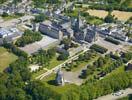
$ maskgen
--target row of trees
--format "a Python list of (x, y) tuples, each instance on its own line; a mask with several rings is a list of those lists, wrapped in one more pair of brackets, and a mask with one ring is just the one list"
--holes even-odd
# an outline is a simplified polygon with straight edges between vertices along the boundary
[(10, 51), (8, 52), (13, 52), (15, 54), (20, 57), (24, 57), (27, 58), (28, 56), (28, 54), (21, 50), (13, 44), (11, 43), (6, 43), (6, 42), (2, 45), (6, 48), (8, 48), (6, 49)]
[(105, 48), (96, 44), (94, 44), (89, 48), (92, 49), (98, 52), (103, 54), (107, 52), (109, 50)]
[(131, 72), (127, 73), (123, 72), (119, 72), (121, 73), (114, 74), (106, 78), (96, 82), (90, 83), (89, 82), (85, 84), (81, 87), (81, 100), (92, 100), (94, 98), (104, 95), (111, 93), (115, 91), (117, 91), (121, 89), (128, 88), (126, 87), (131, 87), (132, 85), (132, 81), (130, 73), (131, 74), (132, 74)]
[(131, 0), (124, 0), (122, 3), (122, 0), (104, 0), (107, 1), (103, 4), (93, 4), (90, 6), (89, 7), (89, 8), (94, 9), (105, 10), (110, 11), (115, 10), (126, 11), (130, 11), (131, 13), (132, 9), (131, 4)]
[(28, 30), (26, 30), (22, 36), (22, 37), (18, 39), (15, 43), (15, 45), (20, 46), (18, 47), (23, 47), (27, 44), (28, 44), (32, 43), (36, 41), (40, 41), (42, 38), (42, 36), (40, 32), (35, 32)]
[(85, 53), (81, 55), (79, 55), (78, 61), (86, 61), (86, 62), (92, 58), (96, 57), (97, 55), (97, 54), (94, 50), (90, 50)]
[(132, 52), (127, 52), (125, 53), (126, 52), (122, 53), (121, 58), (123, 59), (124, 63), (126, 63), (130, 60), (132, 59)]
[(106, 37), (105, 40), (115, 44), (118, 45), (121, 43), (119, 41), (114, 39), (110, 37)]
[(108, 56), (97, 58), (99, 59), (94, 62), (93, 63), (92, 65), (88, 65), (86, 70), (83, 70), (82, 73), (81, 78), (86, 78), (90, 75), (92, 75), (95, 71), (98, 72), (96, 76), (93, 78), (98, 79), (99, 79), (99, 78), (104, 76), (109, 73), (113, 70), (117, 68), (118, 67), (120, 67), (123, 63), (124, 62), (120, 59), (113, 61), (110, 57), (110, 55), (106, 55)]
[(97, 53), (95, 51), (91, 50), (88, 51), (82, 55), (80, 55), (78, 59), (71, 62), (72, 63), (66, 64), (66, 69), (67, 71), (71, 71), (71, 70), (80, 66), (80, 64), (85, 63), (83, 62), (88, 62), (96, 57), (97, 57)]

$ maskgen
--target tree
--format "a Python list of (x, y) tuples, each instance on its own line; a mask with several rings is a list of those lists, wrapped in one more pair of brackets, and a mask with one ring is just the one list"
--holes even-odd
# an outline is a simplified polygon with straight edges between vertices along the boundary
[(28, 30), (26, 30), (22, 36), (23, 37), (21, 37), (18, 39), (17, 40), (15, 43), (15, 45), (20, 46), (18, 47), (23, 47), (27, 44), (28, 44), (32, 43), (36, 41), (40, 41), (42, 38), (42, 36), (40, 32), (35, 32)]
[(105, 22), (108, 23), (112, 23), (116, 20), (114, 20), (114, 16), (111, 15), (111, 13), (108, 13), (108, 14), (104, 19)]
[(66, 50), (70, 48), (71, 44), (71, 39), (69, 38), (65, 38), (62, 40), (62, 44), (64, 44), (64, 47)]
[(43, 14), (38, 14), (40, 15), (35, 16), (34, 22), (38, 22), (37, 23), (39, 22), (43, 22), (46, 18), (47, 17)]
[(2, 15), (2, 17), (8, 17), (8, 13), (4, 12)]
[(67, 53), (63, 53), (59, 55), (57, 59), (60, 60), (64, 60), (68, 59), (69, 54)]

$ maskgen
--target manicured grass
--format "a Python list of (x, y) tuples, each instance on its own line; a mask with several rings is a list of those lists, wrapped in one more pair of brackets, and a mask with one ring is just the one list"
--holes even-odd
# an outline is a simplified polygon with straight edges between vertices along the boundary
[(94, 19), (86, 21), (90, 24), (94, 24), (98, 25), (103, 24), (103, 21), (99, 19), (94, 18)]
[(0, 72), (2, 72), (5, 68), (9, 66), (9, 64), (15, 61), (18, 57), (13, 54), (8, 52), (5, 48), (1, 47), (0, 48)]
[(57, 57), (53, 57), (50, 62), (49, 66), (48, 66), (45, 68), (51, 69), (64, 62), (65, 61), (59, 61), (58, 62)]
[(42, 70), (35, 72), (32, 73), (32, 78), (34, 79), (38, 76), (48, 71), (44, 70), (46, 69), (42, 69)]
[(82, 62), (79, 62), (77, 67), (72, 68), (71, 71), (74, 72), (79, 70), (86, 66), (88, 63), (89, 62), (84, 62), (86, 61)]

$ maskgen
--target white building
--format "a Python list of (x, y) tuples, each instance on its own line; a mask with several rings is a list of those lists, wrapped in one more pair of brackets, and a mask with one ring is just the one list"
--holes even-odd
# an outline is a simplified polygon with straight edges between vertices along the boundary
[(4, 38), (13, 34), (14, 33), (4, 28), (0, 28), (0, 37), (3, 38)]

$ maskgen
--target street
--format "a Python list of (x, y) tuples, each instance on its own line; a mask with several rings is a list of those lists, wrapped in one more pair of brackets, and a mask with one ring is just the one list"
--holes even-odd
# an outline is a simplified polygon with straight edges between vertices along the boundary
[(17, 19), (7, 20), (9, 21), (4, 21), (0, 23), (0, 27), (4, 27), (7, 28), (5, 27), (15, 26), (20, 22), (20, 18), (22, 20), (29, 20), (34, 18), (34, 16), (30, 15), (26, 15), (24, 16), (23, 16)]
[(124, 93), (119, 96), (114, 96), (116, 95), (109, 94), (105, 96), (100, 97), (96, 99), (93, 100), (116, 100), (120, 98), (124, 97), (130, 94), (132, 94), (132, 88), (128, 88), (124, 90), (119, 90)]

